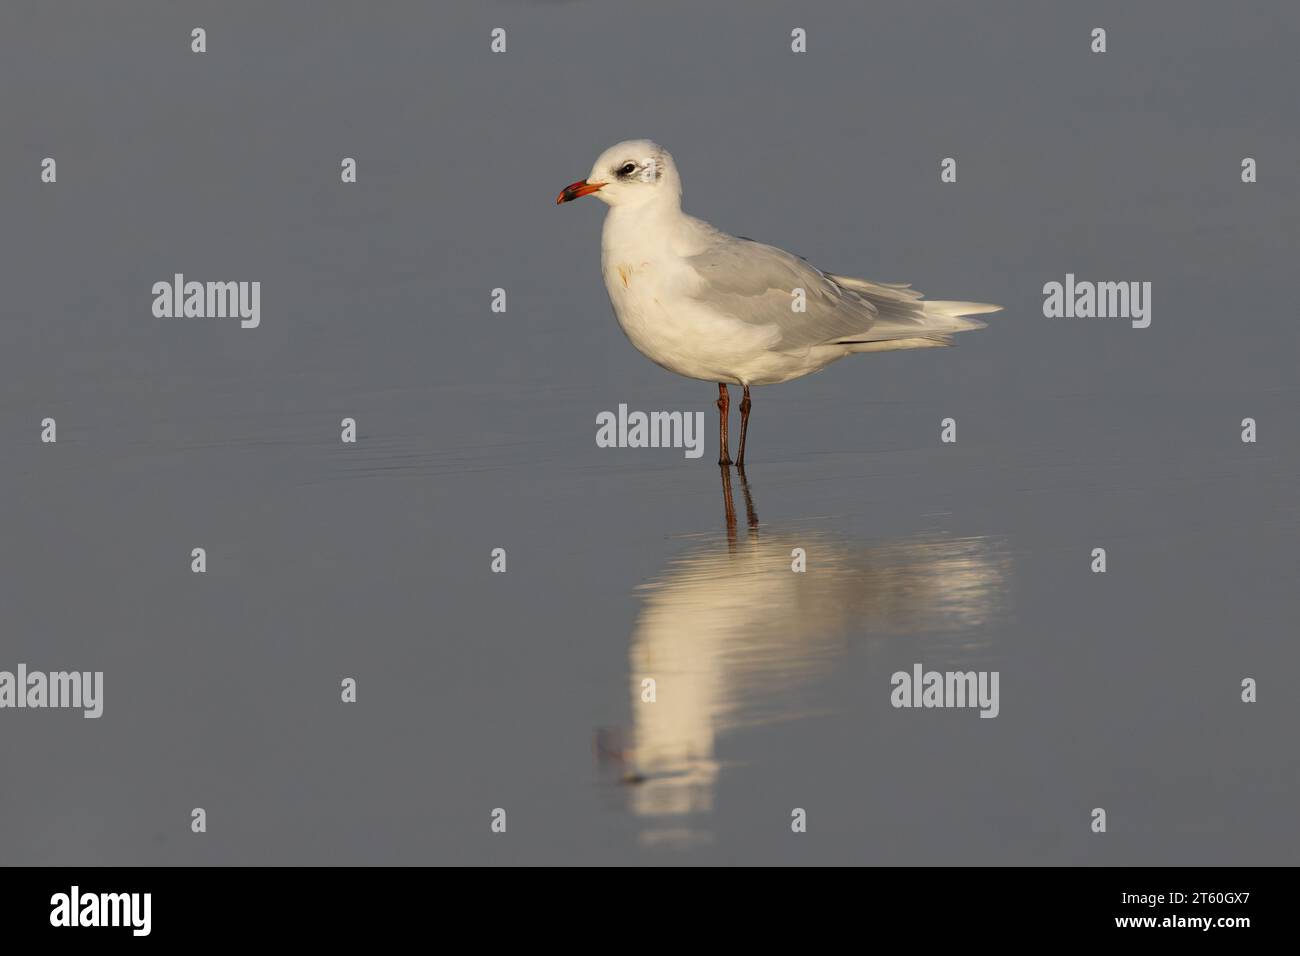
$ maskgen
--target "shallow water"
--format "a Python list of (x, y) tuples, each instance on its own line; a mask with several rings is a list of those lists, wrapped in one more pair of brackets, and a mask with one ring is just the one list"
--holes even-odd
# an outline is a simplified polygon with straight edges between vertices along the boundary
[[(1279, 172), (1298, 157), (1287, 32), (1216, 9), (1172, 19), (1117, 7), (1107, 15), (1126, 52), (1089, 60), (1078, 20), (1032, 6), (887, 5), (865, 22), (856, 4), (826, 4), (810, 22), (811, 53), (792, 61), (784, 5), (746, 3), (747, 15), (669, 3), (636, 12), (635, 37), (600, 4), (373, 9), (237, 5), (206, 13), (210, 52), (188, 53), (189, 16), (161, 4), (127, 22), (100, 6), (10, 7), (0, 14), (0, 82), (24, 93), (0, 105), (11, 138), (0, 183), (6, 289), (0, 333), (0, 429), (8, 453), (0, 482), (0, 666), (105, 671), (105, 713), (0, 711), (0, 852), (7, 863), (415, 863), (446, 862), (1295, 863), (1300, 766), (1294, 741), (1300, 448), (1292, 260), (1299, 202)], [(714, 386), (675, 378), (637, 356), (615, 325), (598, 276), (599, 206), (551, 203), (607, 144), (634, 134), (662, 139), (683, 169), (687, 209), (730, 230), (795, 249), (820, 266), (1008, 307), (953, 349), (855, 357), (799, 382), (755, 391), (746, 481), (731, 472), (732, 522), (712, 442), (698, 461), (672, 449), (597, 449), (594, 416), (616, 408), (713, 412)], [(179, 271), (199, 280), (261, 280), (263, 324), (152, 318), (150, 285)], [(1043, 318), (1041, 287), (1065, 276), (1153, 282), (1154, 323)], [(890, 675), (920, 661), (929, 669), (999, 671), (1000, 713), (892, 708)], [(1246, 187), (1235, 170), (1248, 150), (1270, 174)], [(959, 184), (939, 187), (938, 158), (960, 159)], [(488, 29), (510, 28), (509, 53), (486, 54)], [(35, 181), (43, 155), (59, 157), (57, 185)], [(337, 182), (343, 155), (358, 156), (360, 182)], [(1239, 702), (1242, 677), (1259, 680), (1259, 703)], [(207, 809), (208, 834), (189, 832), (190, 808)], [(1108, 833), (1089, 832), (1091, 808), (1107, 808)], [(917, 73), (909, 51), (924, 45), (935, 68)], [(190, 573), (191, 548), (207, 548), (207, 574)], [(342, 417), (357, 419), (358, 443), (339, 442)], [(43, 417), (58, 420), (57, 444), (39, 443)], [(1239, 441), (1244, 416), (1260, 423), (1257, 444)], [(1107, 574), (1090, 573), (1092, 548), (1107, 548)], [(357, 703), (339, 702), (342, 678), (357, 679)], [(508, 312), (488, 311), (495, 287), (508, 289)], [(507, 549), (507, 573), (490, 573), (492, 549)], [(509, 813), (505, 836), (488, 830), (496, 807)], [(945, 417), (957, 419), (957, 443), (938, 440)], [(807, 833), (790, 832), (792, 809), (807, 810)]]

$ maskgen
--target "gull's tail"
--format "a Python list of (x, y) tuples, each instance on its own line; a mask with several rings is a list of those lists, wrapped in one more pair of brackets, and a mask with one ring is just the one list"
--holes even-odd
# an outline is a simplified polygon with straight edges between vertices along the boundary
[(865, 352), (950, 346), (955, 333), (985, 328), (986, 323), (968, 316), (1001, 311), (1002, 306), (976, 302), (941, 300), (924, 301), (921, 293), (904, 284), (879, 283), (849, 277), (831, 276), (832, 281), (870, 301), (877, 311), (877, 320), (867, 331), (834, 343), (849, 346), (853, 352)]

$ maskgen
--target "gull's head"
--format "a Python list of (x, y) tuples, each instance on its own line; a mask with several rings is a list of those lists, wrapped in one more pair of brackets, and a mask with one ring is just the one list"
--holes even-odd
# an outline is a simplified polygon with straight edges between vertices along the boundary
[(672, 157), (664, 148), (649, 140), (629, 140), (611, 147), (600, 155), (586, 179), (577, 181), (566, 187), (556, 199), (558, 205), (586, 195), (594, 195), (608, 205), (618, 207), (638, 207), (656, 204), (680, 205), (681, 184)]

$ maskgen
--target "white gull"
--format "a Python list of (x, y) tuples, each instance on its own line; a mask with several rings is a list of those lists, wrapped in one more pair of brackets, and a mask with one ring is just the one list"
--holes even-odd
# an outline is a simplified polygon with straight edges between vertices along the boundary
[(600, 155), (587, 178), (569, 185), (557, 196), (557, 205), (590, 194), (610, 205), (602, 233), (602, 273), (618, 322), (635, 347), (650, 360), (682, 376), (719, 383), (720, 465), (729, 465), (727, 430), (730, 383), (742, 386), (740, 445), (736, 465), (743, 466), (752, 386), (780, 383), (806, 375), (850, 354), (951, 345), (953, 333), (982, 328), (984, 323), (966, 316), (1001, 310), (997, 305), (954, 301), (923, 301), (922, 294), (905, 284), (883, 283), (826, 273), (782, 249), (726, 234), (681, 210), (681, 181), (671, 154), (650, 140), (632, 140), (617, 144)]

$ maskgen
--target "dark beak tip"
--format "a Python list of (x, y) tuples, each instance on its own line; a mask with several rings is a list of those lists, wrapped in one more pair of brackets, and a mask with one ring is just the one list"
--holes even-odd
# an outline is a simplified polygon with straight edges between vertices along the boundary
[(592, 183), (585, 180), (579, 180), (565, 187), (556, 199), (556, 205), (572, 201), (597, 191), (605, 185), (605, 183)]

